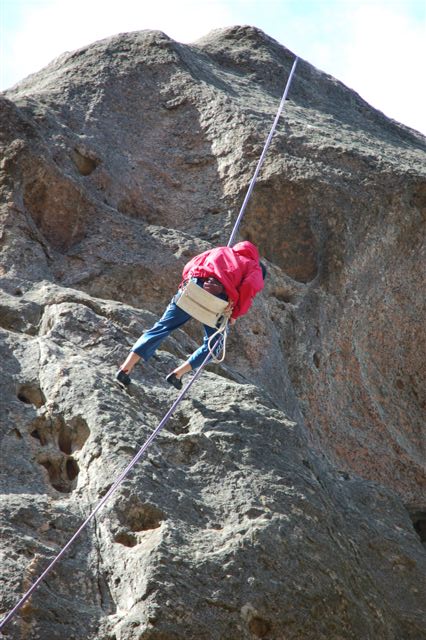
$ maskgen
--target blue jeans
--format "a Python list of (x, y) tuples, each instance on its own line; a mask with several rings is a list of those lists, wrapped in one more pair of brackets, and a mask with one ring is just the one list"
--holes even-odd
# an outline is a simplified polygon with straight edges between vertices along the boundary
[[(164, 339), (169, 336), (171, 332), (185, 324), (191, 317), (188, 313), (183, 310), (174, 303), (173, 299), (166, 309), (162, 317), (157, 321), (153, 327), (145, 332), (136, 342), (131, 350), (146, 361), (153, 355)], [(204, 361), (209, 351), (208, 346), (209, 338), (215, 333), (216, 329), (203, 324), (205, 334), (203, 344), (189, 357), (188, 362), (193, 369), (197, 369)], [(221, 341), (220, 339), (213, 352), (217, 351)]]

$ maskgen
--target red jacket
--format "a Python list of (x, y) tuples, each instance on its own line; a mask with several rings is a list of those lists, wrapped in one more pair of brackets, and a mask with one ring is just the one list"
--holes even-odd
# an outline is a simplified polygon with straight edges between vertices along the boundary
[(184, 267), (182, 276), (184, 280), (194, 277), (207, 277), (212, 276), (221, 282), (225, 289), (228, 298), (233, 304), (232, 318), (236, 318), (245, 314), (249, 309), (256, 294), (263, 289), (264, 284), (261, 269), (259, 263), (259, 254), (255, 245), (248, 241), (243, 241), (231, 247), (220, 247), (206, 251), (192, 258)]

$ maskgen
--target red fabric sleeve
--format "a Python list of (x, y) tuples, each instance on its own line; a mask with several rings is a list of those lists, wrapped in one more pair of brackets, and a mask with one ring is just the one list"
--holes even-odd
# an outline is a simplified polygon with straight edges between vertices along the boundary
[(182, 281), (188, 279), (190, 273), (193, 268), (198, 266), (204, 263), (205, 259), (212, 250), (208, 250), (204, 252), (195, 256), (184, 266), (182, 274)]
[(248, 273), (244, 278), (238, 287), (239, 299), (233, 310), (231, 318), (235, 319), (247, 313), (251, 306), (254, 298), (259, 291), (263, 290), (264, 285), (262, 273), (260, 266), (256, 264)]

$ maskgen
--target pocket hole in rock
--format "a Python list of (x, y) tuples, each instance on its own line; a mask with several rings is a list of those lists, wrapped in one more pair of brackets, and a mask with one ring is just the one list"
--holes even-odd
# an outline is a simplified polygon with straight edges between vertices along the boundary
[(55, 437), (54, 432), (55, 424), (49, 416), (40, 415), (31, 422), (30, 429), (30, 434), (34, 439), (38, 440), (43, 447), (47, 446), (49, 444), (55, 443)]
[(277, 288), (271, 291), (271, 295), (277, 299), (278, 300), (285, 303), (290, 303), (294, 302), (295, 298), (294, 294), (292, 291), (282, 288)]
[(173, 419), (171, 423), (170, 430), (177, 435), (184, 434), (188, 433), (189, 427), (190, 419), (184, 416), (178, 416)]
[(31, 404), (37, 408), (39, 408), (45, 404), (45, 398), (40, 388), (33, 384), (23, 384), (18, 386), (17, 393), (17, 398), (22, 402), (26, 404)]
[(164, 518), (163, 512), (152, 505), (147, 504), (140, 507), (137, 507), (130, 510), (128, 518), (128, 522), (129, 526), (132, 531), (144, 531), (154, 529), (160, 527), (161, 523)]
[(151, 530), (160, 527), (165, 516), (163, 512), (152, 504), (138, 504), (134, 502), (132, 504), (127, 501), (120, 505), (118, 515), (121, 526), (128, 532), (138, 532)]
[(418, 511), (410, 514), (411, 521), (412, 519), (413, 526), (420, 539), (421, 543), (426, 543), (426, 511)]
[(135, 535), (125, 532), (120, 532), (115, 535), (114, 540), (118, 543), (130, 548), (136, 546), (138, 542)]
[(49, 480), (54, 489), (62, 493), (69, 493), (75, 488), (75, 480), (79, 473), (79, 468), (77, 462), (72, 458), (66, 458), (63, 456), (48, 456), (44, 454), (38, 461), (48, 472)]
[(258, 335), (262, 333), (262, 329), (257, 326), (253, 326), (255, 327), (252, 327), (252, 332), (254, 335)]
[(74, 148), (71, 153), (71, 157), (80, 174), (84, 176), (90, 175), (96, 168), (100, 163), (100, 159), (96, 157), (93, 153), (89, 152), (85, 152), (79, 149)]
[(30, 435), (34, 438), (40, 441), (41, 441), (41, 437), (40, 434), (37, 429), (34, 429), (31, 433)]
[(58, 436), (58, 445), (60, 450), (64, 453), (68, 455), (72, 453), (72, 441), (70, 433), (65, 424), (61, 423)]
[(263, 515), (264, 513), (264, 511), (255, 507), (253, 507), (247, 510), (245, 514), (249, 519), (255, 519)]
[(50, 460), (44, 460), (39, 463), (47, 470), (50, 482), (54, 488), (61, 492), (68, 492), (63, 489), (61, 479), (61, 475), (57, 464), (56, 464)]
[(79, 472), (79, 467), (77, 463), (74, 458), (71, 457), (67, 459), (66, 464), (66, 473), (67, 477), (71, 482), (78, 476)]
[(90, 434), (90, 430), (85, 420), (80, 417), (75, 417), (66, 424), (62, 419), (59, 425), (58, 438), (58, 446), (62, 452), (68, 455), (72, 454), (73, 452), (82, 448)]
[(28, 397), (23, 393), (18, 393), (17, 396), (20, 401), (26, 404), (32, 404)]
[(269, 632), (271, 628), (269, 622), (268, 622), (260, 617), (254, 616), (250, 621), (248, 626), (251, 633), (253, 633), (256, 637), (260, 638), (264, 638)]

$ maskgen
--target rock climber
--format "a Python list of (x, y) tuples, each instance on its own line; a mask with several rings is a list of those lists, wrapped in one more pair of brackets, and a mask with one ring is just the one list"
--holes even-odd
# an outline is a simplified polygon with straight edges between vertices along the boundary
[[(176, 304), (187, 281), (191, 279), (210, 293), (229, 302), (230, 319), (229, 324), (234, 324), (237, 318), (247, 313), (256, 294), (263, 290), (266, 268), (260, 261), (257, 247), (249, 241), (243, 241), (231, 247), (219, 247), (204, 252), (192, 258), (184, 267), (180, 286), (161, 318), (137, 340), (129, 354), (116, 374), (116, 381), (127, 387), (131, 381), (130, 374), (134, 366), (142, 358), (145, 362), (151, 357), (164, 339), (173, 331), (187, 322), (192, 317)], [(188, 372), (199, 367), (205, 359), (209, 350), (209, 338), (215, 333), (216, 329), (203, 324), (205, 333), (203, 344), (183, 363), (166, 376), (166, 381), (178, 389), (182, 388), (182, 376)]]

